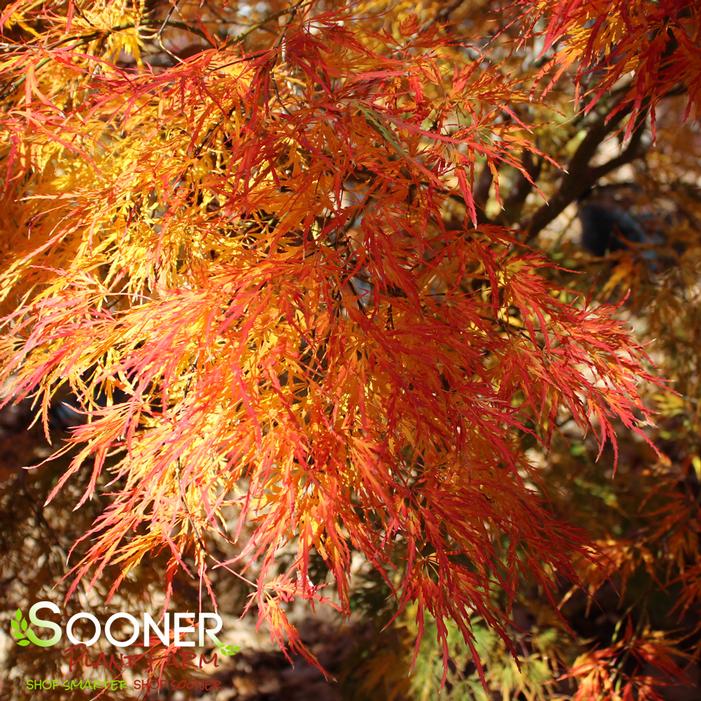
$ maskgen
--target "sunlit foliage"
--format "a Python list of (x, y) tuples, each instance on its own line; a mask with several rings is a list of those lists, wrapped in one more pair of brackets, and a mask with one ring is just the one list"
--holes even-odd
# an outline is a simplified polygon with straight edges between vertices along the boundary
[[(215, 600), (211, 569), (224, 567), (248, 587), (249, 600), (282, 648), (311, 657), (285, 613), (291, 601), (322, 602), (350, 614), (351, 558), (357, 552), (385, 583), (397, 613), (411, 611), (418, 646), (428, 615), (446, 666), (456, 630), (469, 649), (479, 678), (488, 684), (477, 649), (489, 643), (514, 654), (511, 611), (524, 578), (555, 604), (561, 577), (576, 581), (598, 554), (546, 502), (544, 474), (524, 448), (527, 440), (546, 451), (564, 415), (580, 432), (593, 434), (600, 455), (621, 429), (646, 442), (650, 413), (638, 392), (650, 376), (643, 348), (621, 319), (622, 295), (594, 303), (550, 257), (529, 246), (578, 197), (639, 155), (651, 110), (664, 98), (686, 90), (691, 117), (699, 102), (698, 10), (693, 2), (517, 3), (491, 22), (491, 39), (482, 33), (488, 10), (477, 3), (267, 3), (104, 1), (14, 1), (0, 13), (0, 172), (2, 195), (0, 380), (8, 400), (31, 397), (49, 438), (49, 409), (56, 396), (71, 396), (83, 418), (55, 452), (70, 459), (48, 500), (79, 479), (83, 487), (75, 507), (106, 496), (71, 572), (74, 587), (96, 584), (107, 569), (118, 572), (110, 595), (154, 552), (168, 559), (164, 587), (169, 596), (177, 573), (191, 574)], [(594, 161), (611, 134), (625, 140), (611, 159)], [(207, 543), (224, 538), (237, 555), (222, 561)], [(592, 685), (591, 662), (582, 662), (570, 674)], [(606, 289), (612, 293), (632, 265), (629, 259)], [(296, 554), (281, 568), (277, 555), (286, 547)]]

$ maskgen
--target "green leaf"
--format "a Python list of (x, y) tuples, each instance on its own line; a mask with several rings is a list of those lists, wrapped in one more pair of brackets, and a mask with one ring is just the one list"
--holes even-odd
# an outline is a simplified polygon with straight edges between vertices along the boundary
[(570, 448), (570, 454), (575, 457), (579, 457), (585, 455), (587, 451), (585, 443), (574, 443)]
[(18, 608), (11, 622), (11, 629), (12, 635), (20, 646), (27, 646), (31, 643), (27, 638), (26, 632), (29, 627), (28, 623), (21, 610)]
[(223, 644), (223, 645), (218, 646), (218, 650), (222, 655), (227, 656), (231, 656), (236, 655), (240, 650), (240, 646), (236, 645)]

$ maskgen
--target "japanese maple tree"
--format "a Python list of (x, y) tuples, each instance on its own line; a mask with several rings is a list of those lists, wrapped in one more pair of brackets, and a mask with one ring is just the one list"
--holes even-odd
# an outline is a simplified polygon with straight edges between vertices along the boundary
[[(88, 486), (75, 508), (102, 494), (105, 507), (83, 539), (85, 555), (71, 569), (75, 587), (96, 581), (110, 565), (121, 570), (112, 591), (155, 551), (170, 557), (166, 591), (181, 570), (208, 584), (212, 568), (225, 567), (250, 588), (250, 602), (281, 646), (310, 657), (285, 613), (294, 599), (327, 603), (348, 615), (352, 555), (356, 553), (378, 571), (396, 597), (397, 612), (415, 604), (419, 637), (430, 615), (447, 656), (446, 620), (456, 623), (476, 658), (471, 621), (477, 614), (510, 645), (510, 607), (522, 577), (533, 578), (551, 599), (559, 576), (576, 579), (571, 556), (589, 553), (579, 532), (553, 515), (541, 493), (542, 476), (522, 448), (525, 435), (547, 447), (563, 413), (596, 436), (602, 450), (620, 425), (643, 436), (650, 415), (639, 395), (647, 358), (613, 305), (596, 304), (557, 281), (555, 263), (529, 245), (570, 202), (636, 154), (646, 118), (667, 95), (686, 91), (691, 117), (699, 103), (699, 7), (694, 2), (523, 2), (506, 5), (498, 26), (478, 3), (339, 2), (249, 3), (127, 0), (14, 0), (0, 12), (0, 171), (2, 194), (0, 379), (6, 402), (32, 397), (47, 433), (51, 402), (69, 393), (83, 417), (55, 452), (72, 456), (50, 499), (80, 473), (89, 473)], [(542, 131), (556, 121), (570, 78), (577, 84), (575, 118), (588, 128), (564, 170), (560, 153), (543, 148)], [(591, 165), (598, 146), (613, 133), (626, 141), (611, 161)], [(237, 556), (222, 562), (208, 548), (211, 538), (228, 541)], [(280, 568), (278, 554), (292, 548), (295, 554)], [(324, 575), (310, 567), (311, 558), (323, 561)]]

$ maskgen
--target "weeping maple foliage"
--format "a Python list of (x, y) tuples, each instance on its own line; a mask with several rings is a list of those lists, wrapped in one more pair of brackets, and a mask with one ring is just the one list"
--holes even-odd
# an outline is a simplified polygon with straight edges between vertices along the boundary
[[(445, 620), (456, 623), (475, 656), (470, 620), (476, 614), (509, 642), (510, 607), (521, 577), (533, 577), (552, 599), (557, 576), (575, 577), (570, 556), (585, 547), (578, 531), (554, 518), (540, 494), (540, 475), (521, 448), (524, 433), (547, 445), (561, 411), (614, 447), (616, 421), (641, 435), (649, 417), (637, 387), (648, 379), (644, 353), (611, 306), (595, 306), (552, 283), (552, 263), (522, 243), (519, 230), (485, 220), (474, 173), (511, 169), (532, 182), (523, 154), (547, 160), (518, 110), (531, 102), (534, 88), (479, 52), (469, 61), (455, 59), (463, 49), (442, 30), (443, 14), (409, 3), (271, 3), (263, 18), (244, 5), (128, 1), (60, 2), (14, 1), (0, 13), (2, 230), (0, 377), (6, 401), (32, 397), (48, 434), (50, 402), (70, 392), (84, 419), (55, 452), (72, 456), (50, 499), (80, 472), (90, 475), (82, 500), (103, 499), (104, 510), (84, 537), (86, 556), (73, 565), (74, 587), (96, 581), (110, 566), (121, 570), (112, 591), (155, 551), (170, 556), (167, 592), (181, 570), (207, 583), (211, 567), (227, 567), (250, 587), (250, 601), (281, 646), (311, 658), (285, 613), (291, 601), (325, 602), (348, 615), (352, 555), (357, 553), (380, 573), (396, 596), (398, 612), (415, 603), (419, 635), (429, 614), (447, 656)], [(596, 21), (586, 31), (593, 5), (561, 2), (551, 12), (545, 48), (576, 27), (583, 77), (603, 50), (616, 72), (632, 70), (624, 43), (608, 54)], [(226, 539), (237, 551), (236, 559), (219, 563), (207, 548), (209, 538)], [(222, 16), (247, 18), (240, 32), (217, 33), (213, 5)], [(679, 28), (699, 18), (693, 3), (673, 3)], [(686, 51), (685, 33), (670, 29), (676, 41), (670, 57)], [(324, 577), (309, 565), (312, 558), (324, 561)], [(651, 92), (640, 82), (636, 99)], [(280, 567), (279, 552), (294, 552)]]
[[(655, 108), (663, 98), (676, 94), (685, 94), (687, 99), (687, 117), (701, 107), (701, 61), (697, 47), (701, 44), (701, 7), (693, 0), (573, 0), (552, 3), (539, 0), (522, 0), (523, 8), (539, 11), (532, 15), (545, 22), (546, 28), (542, 41), (542, 52), (553, 54), (543, 71), (556, 70), (553, 82), (574, 65), (579, 97), (585, 101), (585, 110), (590, 110), (610, 91), (622, 93), (623, 98), (608, 116), (610, 120), (620, 112), (631, 113), (627, 131), (630, 136), (639, 116), (644, 117), (651, 108), (652, 124), (654, 129)], [(633, 80), (623, 83), (631, 75)]]

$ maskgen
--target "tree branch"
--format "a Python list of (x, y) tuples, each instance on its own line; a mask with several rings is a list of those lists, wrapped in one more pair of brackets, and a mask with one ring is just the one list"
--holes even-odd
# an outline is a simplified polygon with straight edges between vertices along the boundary
[(535, 182), (539, 177), (543, 161), (539, 156), (535, 161), (533, 155), (530, 151), (524, 151), (522, 158), (522, 166), (531, 179), (526, 178), (522, 172), (518, 172), (516, 182), (504, 203), (504, 211), (500, 218), (507, 224), (512, 224), (519, 220), (523, 206), (528, 196), (532, 190)]
[(552, 198), (538, 209), (531, 218), (525, 228), (527, 232), (526, 241), (532, 242), (543, 229), (560, 215), (566, 207), (584, 194), (599, 178), (637, 157), (648, 109), (642, 110), (630, 141), (623, 153), (602, 166), (592, 167), (589, 163), (606, 137), (614, 131), (631, 111), (631, 105), (628, 105), (609, 119), (610, 110), (599, 117), (593, 124), (573, 155), (561, 180), (559, 188)]

